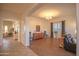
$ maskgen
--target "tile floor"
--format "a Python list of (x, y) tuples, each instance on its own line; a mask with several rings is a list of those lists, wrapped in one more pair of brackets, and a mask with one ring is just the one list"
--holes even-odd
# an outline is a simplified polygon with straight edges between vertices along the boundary
[(3, 41), (3, 45), (1, 46), (0, 47), (0, 56), (36, 56), (36, 55), (30, 48), (26, 47), (25, 47), (20, 43), (15, 40), (14, 40), (11, 38), (12, 39), (8, 38), (7, 39), (3, 39), (2, 43)]

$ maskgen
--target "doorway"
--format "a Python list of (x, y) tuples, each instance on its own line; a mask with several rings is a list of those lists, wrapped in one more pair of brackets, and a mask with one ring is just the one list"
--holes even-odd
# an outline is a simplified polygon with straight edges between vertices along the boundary
[(19, 31), (20, 27), (19, 26), (19, 22), (15, 20), (13, 22), (12, 18), (11, 20), (4, 20), (6, 19), (0, 21), (0, 23), (1, 27), (0, 28), (1, 28), (0, 33), (1, 38), (0, 36), (1, 39), (11, 38), (15, 40), (17, 39), (18, 41), (19, 37), (19, 34), (20, 36)]

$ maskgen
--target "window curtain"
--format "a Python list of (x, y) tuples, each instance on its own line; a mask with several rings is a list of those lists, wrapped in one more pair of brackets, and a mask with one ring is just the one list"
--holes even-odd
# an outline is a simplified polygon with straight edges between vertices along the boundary
[(64, 36), (65, 32), (65, 21), (62, 21), (62, 36)]

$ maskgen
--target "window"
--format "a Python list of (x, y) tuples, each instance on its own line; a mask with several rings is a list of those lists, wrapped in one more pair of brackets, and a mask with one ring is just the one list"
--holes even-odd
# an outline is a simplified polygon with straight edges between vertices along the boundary
[(61, 35), (62, 27), (62, 23), (60, 22), (55, 22), (57, 23), (53, 23), (53, 33), (54, 37), (60, 37)]

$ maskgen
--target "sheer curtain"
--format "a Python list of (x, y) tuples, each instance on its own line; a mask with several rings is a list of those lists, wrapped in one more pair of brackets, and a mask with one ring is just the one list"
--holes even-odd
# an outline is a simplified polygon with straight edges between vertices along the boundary
[(62, 36), (62, 22), (55, 22), (57, 23), (53, 23), (53, 34), (54, 36), (52, 37), (57, 38), (58, 38)]

